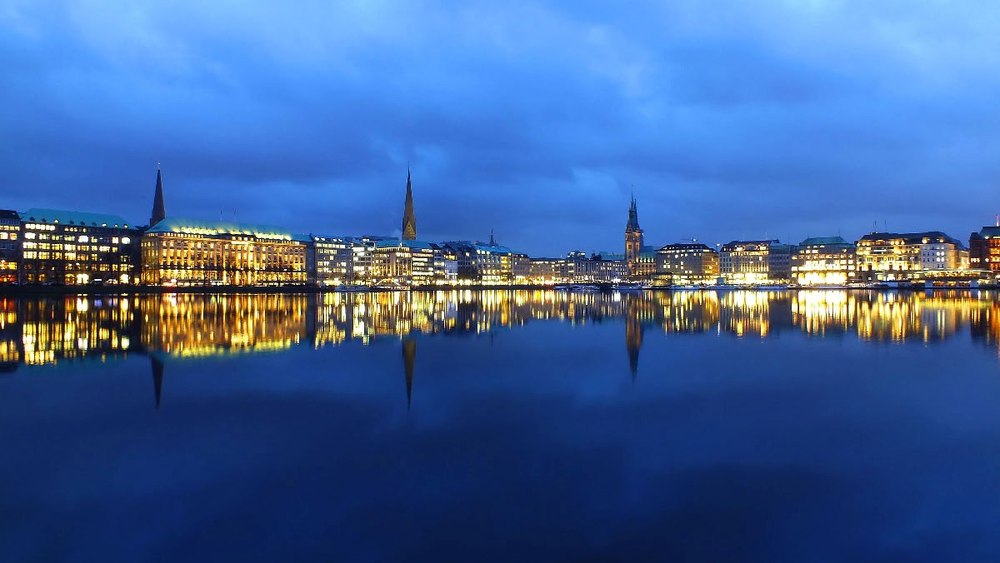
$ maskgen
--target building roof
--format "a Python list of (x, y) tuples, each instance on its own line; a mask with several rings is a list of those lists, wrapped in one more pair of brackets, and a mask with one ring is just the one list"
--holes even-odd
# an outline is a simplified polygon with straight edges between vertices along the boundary
[(778, 239), (773, 239), (769, 240), (734, 240), (721, 246), (723, 251), (730, 251), (737, 247), (742, 247), (753, 246), (758, 247), (765, 246), (769, 248), (773, 246), (783, 246)]
[(20, 213), (22, 220), (33, 222), (96, 226), (113, 226), (128, 227), (128, 222), (123, 217), (116, 215), (41, 208), (32, 208)]
[(19, 215), (16, 211), (10, 210), (0, 210), (0, 219), (19, 219)]
[(433, 245), (431, 243), (422, 241), (401, 239), (387, 239), (376, 242), (375, 247), (378, 248), (396, 248), (405, 247), (414, 250), (429, 250), (433, 249)]
[(1000, 237), (1000, 226), (984, 226), (978, 234), (985, 238), (991, 238)]
[(840, 236), (830, 236), (828, 237), (811, 237), (806, 239), (799, 243), (799, 246), (817, 246), (840, 245), (851, 245)]
[(712, 252), (716, 251), (704, 243), (675, 243), (662, 246), (657, 252), (664, 252), (674, 250), (708, 250)]
[(167, 217), (149, 229), (147, 233), (175, 233), (196, 234), (208, 236), (233, 235), (239, 235), (252, 236), (265, 239), (300, 240), (288, 230), (273, 226), (214, 221), (207, 221), (195, 219), (172, 217)]
[(959, 248), (964, 248), (963, 244), (959, 241), (940, 231), (926, 231), (924, 232), (901, 233), (883, 232), (876, 232), (867, 234), (861, 237), (860, 241), (884, 241), (896, 239), (902, 239), (908, 244), (921, 244), (924, 238), (933, 239), (938, 239), (955, 245)]

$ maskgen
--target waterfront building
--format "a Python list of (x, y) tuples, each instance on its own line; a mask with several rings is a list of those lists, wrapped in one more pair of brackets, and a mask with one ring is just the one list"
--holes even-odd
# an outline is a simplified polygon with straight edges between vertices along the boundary
[(657, 250), (655, 260), (657, 279), (666, 282), (670, 282), (677, 285), (695, 285), (714, 284), (719, 276), (719, 257), (716, 251), (703, 243), (679, 243), (666, 245)]
[(450, 248), (445, 245), (434, 244), (434, 277), (436, 281), (448, 285), (455, 285), (458, 280), (458, 265), (457, 254)]
[(639, 225), (636, 199), (632, 196), (630, 205), (627, 225), (625, 231), (625, 261), (629, 275), (635, 278), (650, 278), (655, 272), (655, 249), (644, 245), (644, 232)]
[(531, 269), (531, 258), (525, 253), (514, 252), (511, 257), (511, 265), (513, 281), (516, 284), (525, 284), (530, 283)]
[(15, 284), (19, 282), (19, 267), (21, 255), (21, 222), (18, 213), (12, 210), (0, 210), (0, 285)]
[(997, 226), (985, 226), (977, 233), (975, 232), (971, 234), (969, 242), (970, 269), (994, 272), (1000, 272), (1000, 225)]
[(21, 222), (21, 247), (20, 282), (26, 284), (67, 285), (82, 285), (93, 284), (110, 285), (135, 283), (139, 272), (138, 246), (141, 230), (131, 226), (122, 217), (115, 215), (35, 208), (19, 214)]
[(510, 285), (514, 280), (514, 252), (509, 248), (499, 245), (491, 232), (490, 243), (467, 241), (451, 241), (442, 243), (442, 247), (446, 248), (455, 255), (457, 266), (457, 277), (460, 282), (488, 285)]
[(842, 286), (855, 281), (856, 274), (855, 259), (855, 246), (838, 236), (833, 237), (814, 237), (803, 240), (794, 251), (791, 258), (791, 271), (793, 283), (802, 286)]
[(382, 287), (398, 287), (425, 286), (435, 283), (435, 247), (430, 243), (399, 238), (383, 240), (376, 243), (372, 258), (370, 279), (373, 284)]
[(346, 237), (310, 236), (311, 246), (309, 252), (311, 257), (309, 271), (310, 282), (320, 287), (334, 287), (349, 284), (352, 277), (354, 246), (350, 238)]
[(540, 257), (538, 258), (531, 258), (528, 267), (529, 271), (528, 278), (530, 284), (550, 285), (566, 282), (566, 260), (558, 258), (548, 258)]
[(311, 241), (306, 237), (296, 236), (281, 228), (258, 225), (204, 221), (180, 218), (165, 218), (146, 231), (142, 238), (142, 283), (149, 285), (209, 286), (276, 286), (305, 284), (307, 280), (307, 249)]
[(580, 251), (569, 252), (565, 264), (565, 273), (567, 281), (574, 283), (617, 283), (629, 277), (629, 270), (625, 260), (606, 257), (602, 254), (596, 253), (589, 255)]
[(967, 252), (958, 241), (939, 231), (911, 233), (871, 233), (862, 237), (857, 243), (856, 256), (856, 263), (858, 280), (868, 282), (907, 280), (914, 280), (962, 270), (963, 264), (968, 265)]
[(788, 282), (791, 274), (791, 255), (792, 247), (777, 240), (756, 240), (754, 241), (733, 241), (723, 245), (719, 254), (720, 274), (726, 283), (737, 285), (781, 284)]

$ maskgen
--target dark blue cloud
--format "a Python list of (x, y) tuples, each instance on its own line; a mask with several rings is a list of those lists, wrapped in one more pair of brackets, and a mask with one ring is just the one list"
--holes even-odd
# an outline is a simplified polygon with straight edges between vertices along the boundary
[(892, 229), (943, 229), (960, 238), (989, 219), (1000, 163), (995, 151), (1000, 121), (993, 107), (1000, 89), (999, 9), (973, 2), (950, 3), (947, 9), (896, 2), (633, 3), (626, 9), (595, 3), (372, 2), (336, 6), (311, 1), (287, 9), (264, 3), (138, 3), (115, 11), (95, 2), (11, 2), (0, 14), (0, 53), (6, 70), (0, 81), (1, 125), (9, 141), (0, 157), (0, 177), (7, 207), (54, 206), (118, 212), (138, 222), (147, 216), (155, 162), (165, 166), (169, 213), (284, 224), (303, 232), (391, 234), (398, 227), (406, 165), (412, 165), (419, 224), (423, 238), (484, 237), (492, 226), (509, 245), (538, 254), (619, 246), (630, 189), (640, 198), (640, 220), (653, 244), (693, 236), (713, 242), (765, 234), (793, 239), (837, 231), (858, 237), (877, 219)]

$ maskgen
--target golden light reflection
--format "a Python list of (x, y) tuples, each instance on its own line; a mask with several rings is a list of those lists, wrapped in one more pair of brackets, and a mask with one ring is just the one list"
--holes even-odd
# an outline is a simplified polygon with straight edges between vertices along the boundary
[(623, 322), (630, 358), (637, 358), (638, 349), (654, 330), (670, 333), (699, 333), (765, 338), (783, 330), (796, 330), (811, 336), (852, 335), (865, 341), (940, 341), (967, 332), (975, 340), (1000, 349), (1000, 293), (986, 291), (891, 292), (824, 290), (774, 291), (572, 292), (544, 290), (462, 290), (417, 292), (290, 294), (178, 294), (111, 296), (69, 296), (57, 298), (0, 298), (0, 366), (51, 364), (82, 357), (111, 358), (137, 353), (169, 358), (186, 358), (284, 350), (301, 345), (313, 348), (336, 346), (352, 340), (365, 344), (382, 337), (402, 338), (412, 334), (485, 334), (534, 322), (555, 321), (580, 326), (605, 322)]

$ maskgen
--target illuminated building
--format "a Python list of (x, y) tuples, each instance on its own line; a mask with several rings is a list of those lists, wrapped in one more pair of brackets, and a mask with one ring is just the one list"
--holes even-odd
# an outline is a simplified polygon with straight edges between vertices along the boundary
[(726, 283), (740, 285), (777, 284), (788, 282), (791, 271), (791, 246), (781, 243), (777, 240), (761, 240), (757, 241), (733, 241), (722, 246), (719, 256), (720, 266), (720, 273)]
[(566, 260), (555, 258), (531, 258), (528, 268), (529, 270), (528, 278), (531, 284), (549, 285), (566, 282), (566, 277), (565, 273), (566, 267)]
[(354, 246), (350, 238), (312, 236), (312, 263), (310, 281), (321, 287), (346, 285), (351, 282), (352, 278)]
[(19, 280), (19, 267), (21, 251), (21, 221), (17, 212), (10, 210), (0, 210), (0, 284), (16, 284)]
[(962, 270), (964, 249), (960, 242), (939, 231), (914, 233), (871, 233), (862, 237), (857, 243), (856, 256), (856, 264), (859, 280), (869, 282), (922, 279), (937, 274)]
[(371, 282), (371, 271), (373, 258), (376, 246), (379, 241), (386, 240), (384, 237), (364, 236), (351, 238), (352, 250), (352, 256), (350, 281), (349, 283), (353, 285), (364, 285)]
[(625, 231), (625, 254), (624, 258), (629, 275), (638, 278), (650, 278), (655, 272), (655, 249), (644, 245), (644, 232), (639, 226), (636, 201), (633, 195), (631, 201), (627, 225)]
[(593, 254), (589, 257), (583, 252), (575, 251), (569, 253), (565, 262), (565, 273), (566, 281), (573, 283), (616, 283), (626, 279), (630, 274), (625, 260), (609, 259), (603, 254)]
[(149, 285), (212, 286), (273, 286), (305, 284), (307, 280), (307, 242), (279, 228), (222, 222), (211, 222), (178, 218), (166, 218), (147, 230), (142, 239), (142, 283)]
[(515, 284), (525, 284), (530, 283), (531, 269), (531, 259), (526, 253), (512, 253), (511, 260), (512, 275)]
[(135, 283), (139, 272), (138, 247), (140, 231), (129, 226), (123, 218), (113, 215), (34, 208), (20, 214), (22, 231), (21, 284), (72, 285), (101, 284), (107, 285)]
[(435, 283), (435, 271), (434, 267), (435, 255), (434, 246), (429, 243), (413, 240), (397, 239), (380, 241), (376, 244), (372, 259), (371, 276), (372, 283), (381, 287), (398, 287), (425, 286)]
[(791, 261), (792, 282), (802, 286), (845, 285), (855, 280), (855, 246), (837, 235), (836, 237), (820, 237), (808, 238), (801, 242), (792, 254)]
[(453, 241), (445, 242), (441, 246), (454, 254), (457, 266), (457, 277), (460, 282), (488, 285), (510, 285), (514, 280), (513, 266), (514, 258), (514, 253), (511, 249), (497, 244), (491, 231), (490, 242), (486, 243), (467, 241)]
[(970, 269), (994, 272), (1000, 272), (1000, 226), (984, 226), (980, 232), (971, 234), (969, 243)]
[(692, 285), (711, 284), (715, 283), (719, 274), (719, 257), (716, 251), (704, 244), (698, 243), (679, 243), (666, 245), (657, 250), (655, 260), (657, 277), (665, 276), (675, 285)]

